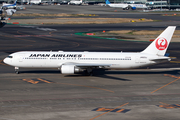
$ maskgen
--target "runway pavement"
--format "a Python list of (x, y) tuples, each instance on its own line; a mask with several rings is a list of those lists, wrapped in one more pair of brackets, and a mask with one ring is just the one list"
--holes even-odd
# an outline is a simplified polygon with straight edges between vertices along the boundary
[[(140, 42), (120, 41), (101, 39), (75, 35), (76, 32), (111, 30), (124, 30), (128, 29), (149, 30), (165, 29), (168, 25), (179, 25), (177, 21), (173, 22), (159, 23), (146, 23), (124, 24), (91, 25), (67, 25), (33, 26), (11, 25), (7, 25), (2, 29), (0, 29), (0, 61), (0, 112), (0, 120), (58, 120), (62, 119), (67, 120), (115, 120), (119, 119), (124, 120), (157, 120), (162, 119), (167, 120), (171, 119), (176, 120), (180, 118), (179, 113), (180, 109), (180, 90), (179, 86), (180, 82), (179, 70), (165, 70), (164, 68), (179, 68), (179, 61), (180, 43), (171, 43), (167, 52), (173, 57), (177, 57), (177, 59), (172, 62), (158, 65), (142, 69), (121, 71), (117, 70), (101, 71), (96, 71), (94, 76), (72, 75), (62, 75), (59, 70), (53, 69), (42, 70), (40, 69), (20, 69), (21, 74), (15, 74), (13, 67), (5, 65), (2, 61), (8, 54), (18, 51), (45, 50), (49, 51), (51, 50), (55, 51), (59, 50), (70, 51), (111, 51), (118, 52), (122, 51), (131, 52), (136, 52), (141, 51), (149, 45), (149, 42)], [(163, 68), (162, 70), (152, 70), (150, 69)], [(176, 28), (180, 30), (179, 26)]]

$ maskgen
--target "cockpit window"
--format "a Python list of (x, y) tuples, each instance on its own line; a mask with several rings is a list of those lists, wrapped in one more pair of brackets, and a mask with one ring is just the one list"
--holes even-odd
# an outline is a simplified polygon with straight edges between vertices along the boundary
[(13, 58), (13, 56), (7, 56), (7, 58)]

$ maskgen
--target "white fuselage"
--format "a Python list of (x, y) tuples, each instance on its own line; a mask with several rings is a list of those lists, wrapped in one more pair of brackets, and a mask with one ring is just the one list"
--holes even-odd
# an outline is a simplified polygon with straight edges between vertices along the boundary
[(155, 55), (146, 54), (142, 53), (138, 53), (110, 52), (40, 52), (34, 52), (28, 51), (30, 52), (17, 52), (10, 55), (13, 58), (8, 58), (8, 57), (4, 59), (4, 62), (12, 66), (18, 67), (31, 68), (60, 68), (61, 66), (62, 65), (67, 63), (84, 64), (108, 64), (110, 65), (106, 68), (115, 68), (124, 69), (135, 68), (144, 66), (156, 63), (156, 62), (150, 60), (153, 59), (158, 59), (159, 57)]
[(79, 0), (73, 0), (68, 3), (68, 4), (81, 5), (82, 4), (82, 0), (78, 1)]
[(117, 4), (108, 4), (108, 6), (118, 8), (127, 8), (128, 6), (132, 7), (141, 8), (146, 8), (148, 7), (144, 4), (128, 4), (121, 3)]
[(118, 3), (120, 4), (108, 4), (108, 6), (118, 8), (124, 8), (128, 7), (128, 4)]
[(132, 7), (134, 7), (144, 9), (148, 7), (144, 4), (128, 4)]

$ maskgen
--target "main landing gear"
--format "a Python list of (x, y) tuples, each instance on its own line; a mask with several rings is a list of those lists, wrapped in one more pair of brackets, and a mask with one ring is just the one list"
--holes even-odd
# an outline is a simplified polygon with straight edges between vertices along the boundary
[(92, 68), (88, 68), (87, 70), (86, 68), (86, 75), (89, 76), (93, 76), (93, 69)]

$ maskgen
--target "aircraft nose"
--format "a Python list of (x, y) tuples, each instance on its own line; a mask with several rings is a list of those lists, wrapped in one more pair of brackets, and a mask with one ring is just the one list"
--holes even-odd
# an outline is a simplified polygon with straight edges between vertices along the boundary
[(6, 57), (3, 61), (3, 62), (7, 64), (7, 59)]
[(4, 63), (9, 64), (10, 62), (10, 60), (6, 58), (3, 60)]

